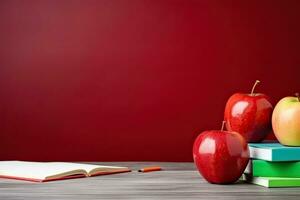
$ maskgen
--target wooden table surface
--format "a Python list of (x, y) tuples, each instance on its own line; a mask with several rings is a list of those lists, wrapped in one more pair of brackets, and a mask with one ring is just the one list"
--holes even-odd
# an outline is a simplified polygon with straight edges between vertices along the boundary
[[(199, 174), (195, 169), (193, 163), (164, 163), (142, 162), (117, 162), (113, 163), (98, 163), (105, 165), (127, 166), (131, 168), (134, 172), (127, 173), (101, 176), (88, 178), (74, 179), (41, 183), (35, 183), (23, 181), (4, 179), (0, 179), (0, 200), (10, 200), (14, 199), (23, 200), (39, 200), (46, 199), (65, 200), (69, 199), (71, 200), (82, 199), (86, 200), (93, 199), (182, 199), (230, 199), (257, 200), (264, 199), (281, 200), (300, 199), (300, 188), (283, 188), (271, 189), (241, 182), (231, 185), (215, 185), (207, 183)], [(135, 170), (150, 165), (158, 165), (163, 167), (163, 171), (144, 173), (140, 173)]]

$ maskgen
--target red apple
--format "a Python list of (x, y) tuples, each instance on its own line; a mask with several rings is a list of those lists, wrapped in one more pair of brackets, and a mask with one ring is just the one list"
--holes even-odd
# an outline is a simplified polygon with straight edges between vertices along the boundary
[(226, 121), (226, 126), (227, 130), (231, 131), (235, 131), (241, 134), (245, 138), (247, 142), (259, 142), (263, 140), (272, 130), (271, 120), (272, 116), (273, 107), (270, 99), (267, 95), (259, 93), (254, 93), (254, 90), (259, 81), (257, 80), (254, 85), (250, 94), (236, 93), (232, 95), (229, 99), (226, 104), (224, 116), (224, 120)]
[(193, 150), (193, 156), (195, 164), (199, 171), (202, 176), (210, 183), (223, 184), (233, 183), (237, 181), (244, 171), (249, 160), (249, 152), (247, 143), (243, 137), (239, 134), (235, 132), (223, 131), (224, 121), (221, 130), (217, 130), (205, 131), (200, 134), (197, 138), (194, 143)]
[(284, 145), (291, 146), (300, 146), (300, 98), (298, 93), (296, 93), (296, 97), (286, 97), (280, 100), (275, 107), (274, 110), (272, 117), (272, 123), (275, 135), (280, 143)]

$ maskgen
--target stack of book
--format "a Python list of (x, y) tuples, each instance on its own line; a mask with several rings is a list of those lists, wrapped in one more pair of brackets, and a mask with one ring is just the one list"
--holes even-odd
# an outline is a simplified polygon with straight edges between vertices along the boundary
[(251, 159), (243, 175), (243, 179), (251, 183), (267, 187), (300, 187), (300, 147), (290, 147), (284, 146), (278, 143), (250, 143), (249, 145), (250, 155)]

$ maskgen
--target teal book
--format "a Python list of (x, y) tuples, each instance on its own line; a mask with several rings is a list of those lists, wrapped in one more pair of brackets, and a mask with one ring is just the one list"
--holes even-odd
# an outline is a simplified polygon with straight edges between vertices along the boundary
[(250, 157), (254, 159), (259, 159), (269, 161), (279, 161), (277, 162), (284, 161), (300, 161), (300, 147), (294, 147), (284, 146), (278, 143), (249, 143), (249, 145)]
[(246, 174), (244, 174), (243, 180), (247, 181), (246, 182), (262, 186), (270, 188), (291, 187), (300, 187), (300, 178), (296, 178), (280, 177), (253, 177)]
[(252, 176), (257, 177), (285, 177), (296, 178), (300, 178), (300, 161), (288, 162), (272, 162), (261, 160), (252, 160), (247, 167), (246, 172), (252, 174)]

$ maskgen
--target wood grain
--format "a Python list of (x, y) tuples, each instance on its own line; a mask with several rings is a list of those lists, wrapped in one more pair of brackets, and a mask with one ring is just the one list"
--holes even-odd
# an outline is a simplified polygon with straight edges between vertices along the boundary
[[(240, 182), (232, 185), (215, 185), (207, 183), (199, 174), (195, 169), (193, 163), (187, 163), (131, 162), (116, 162), (114, 163), (100, 163), (106, 165), (127, 166), (134, 170), (133, 172), (127, 173), (85, 178), (42, 183), (34, 183), (23, 181), (4, 179), (0, 179), (0, 199), (3, 200), (38, 200), (45, 199), (54, 200), (83, 199), (87, 200), (92, 199), (199, 199), (197, 200), (206, 199), (235, 199), (252, 200), (265, 199), (280, 200), (285, 199), (289, 200), (294, 199), (300, 199), (300, 188), (288, 188), (270, 189)], [(154, 172), (144, 173), (136, 172), (139, 168), (158, 164), (165, 170)]]

